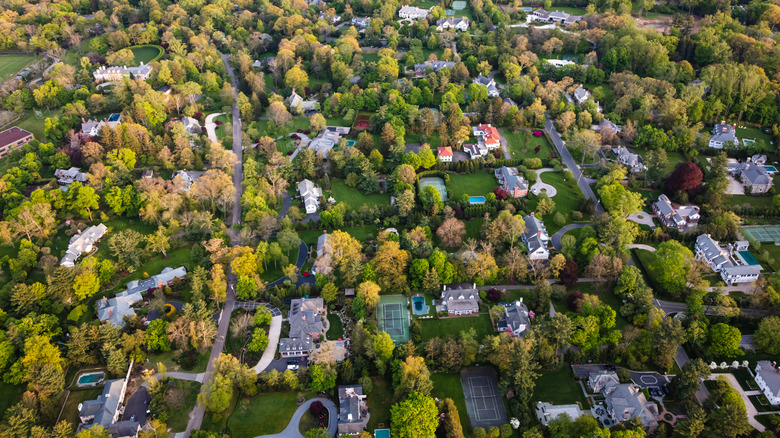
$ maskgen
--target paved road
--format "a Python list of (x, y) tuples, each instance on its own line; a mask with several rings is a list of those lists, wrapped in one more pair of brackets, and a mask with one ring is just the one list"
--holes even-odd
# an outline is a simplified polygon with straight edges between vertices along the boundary
[(586, 198), (592, 199), (595, 204), (596, 215), (598, 216), (605, 212), (600, 204), (599, 200), (595, 195), (592, 189), (582, 177), (582, 173), (561, 138), (550, 119), (546, 117), (545, 129), (548, 133), (560, 155), (564, 164), (572, 171), (574, 177), (577, 181), (579, 186)]
[(281, 433), (260, 436), (255, 438), (303, 438), (299, 431), (299, 424), (302, 417), (314, 401), (320, 401), (329, 410), (329, 426), (327, 432), (327, 436), (331, 437), (335, 436), (336, 432), (338, 417), (338, 412), (334, 403), (328, 399), (322, 398), (316, 398), (304, 402), (295, 412), (287, 427)]
[[(295, 265), (299, 268), (299, 273), (298, 280), (295, 284), (314, 283), (314, 276), (305, 277), (300, 274), (300, 269), (301, 270), (308, 257), (308, 247), (302, 240), (298, 250), (298, 256)], [(283, 277), (267, 284), (265, 289), (270, 289), (274, 287), (283, 283), (288, 277)]]
[[(682, 312), (687, 310), (687, 303), (666, 301), (664, 300), (655, 299), (655, 305), (666, 313), (675, 313)], [(739, 310), (747, 316), (750, 317), (760, 317), (769, 315), (769, 311), (758, 309), (740, 308)], [(704, 313), (707, 315), (715, 315), (717, 314), (715, 306), (707, 305), (709, 306), (705, 306)]]
[(551, 236), (551, 240), (554, 248), (557, 250), (561, 250), (562, 246), (561, 239), (565, 233), (573, 229), (582, 228), (592, 224), (586, 223), (582, 223), (580, 224), (573, 224), (567, 225), (563, 227), (557, 232)]
[(533, 194), (538, 196), (544, 189), (547, 195), (547, 196), (551, 198), (557, 195), (557, 189), (553, 186), (542, 181), (541, 177), (541, 173), (555, 171), (551, 168), (543, 168), (535, 170), (537, 177), (535, 184), (531, 187), (531, 191)]

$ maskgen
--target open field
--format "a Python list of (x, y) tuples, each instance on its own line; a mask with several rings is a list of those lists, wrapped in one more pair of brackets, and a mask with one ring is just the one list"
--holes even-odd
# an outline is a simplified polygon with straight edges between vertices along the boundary
[[(509, 151), (512, 159), (539, 158), (543, 160), (552, 154), (551, 146), (546, 136), (537, 137), (533, 136), (532, 131), (522, 130), (515, 134), (510, 130), (502, 130), (501, 133), (507, 140)], [(540, 151), (536, 154), (535, 149), (537, 146), (541, 146)]]
[(539, 372), (540, 376), (536, 380), (536, 385), (531, 400), (533, 405), (538, 401), (553, 403), (557, 405), (579, 403), (583, 409), (588, 409), (589, 405), (588, 401), (583, 392), (580, 385), (576, 380), (570, 366), (566, 365), (551, 371), (543, 370)]
[(458, 336), (460, 332), (472, 328), (476, 329), (477, 335), (476, 340), (482, 340), (486, 335), (493, 334), (494, 330), (489, 315), (486, 313), (476, 316), (470, 316), (456, 317), (437, 319), (428, 319), (420, 320), (422, 328), (422, 338), (423, 344), (432, 338), (438, 337), (443, 338), (449, 335)]
[[(309, 393), (289, 392), (278, 392), (274, 393), (261, 393), (250, 400), (246, 405), (239, 402), (230, 416), (227, 425), (233, 438), (249, 438), (261, 435), (278, 433), (285, 429), (299, 405), (297, 400), (299, 395), (303, 395), (307, 399), (312, 398), (313, 394)], [(274, 409), (267, 409), (272, 405)]]
[(385, 206), (390, 204), (390, 193), (385, 193), (365, 194), (358, 189), (347, 186), (344, 180), (334, 178), (330, 180), (331, 186), (332, 197), (338, 202), (343, 202), (353, 210), (358, 210), (363, 206)]
[(464, 195), (479, 196), (485, 196), (498, 186), (495, 176), (488, 172), (479, 172), (475, 173), (462, 175), (450, 173), (450, 181), (448, 185), (452, 195), (452, 199), (459, 201)]
[(128, 48), (133, 52), (135, 65), (140, 65), (141, 63), (148, 64), (148, 63), (158, 59), (164, 54), (164, 50), (161, 46), (153, 45), (141, 45), (137, 46), (133, 46)]
[(38, 58), (34, 55), (30, 54), (2, 54), (0, 57), (0, 79), (4, 80), (13, 77), (18, 73)]

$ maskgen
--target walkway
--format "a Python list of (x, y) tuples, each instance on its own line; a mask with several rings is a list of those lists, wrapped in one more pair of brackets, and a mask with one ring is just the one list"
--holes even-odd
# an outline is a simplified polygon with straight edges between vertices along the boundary
[(268, 435), (263, 435), (255, 438), (303, 438), (299, 431), (299, 424), (301, 419), (314, 401), (320, 401), (328, 409), (329, 415), (329, 426), (327, 432), (327, 436), (331, 437), (335, 436), (337, 430), (338, 414), (337, 408), (333, 402), (324, 398), (314, 398), (305, 402), (297, 409), (286, 428), (280, 433)]
[(626, 246), (629, 249), (634, 249), (645, 250), (651, 252), (655, 252), (656, 250), (657, 249), (649, 245), (643, 244), (631, 244)]
[(578, 224), (570, 224), (563, 227), (557, 232), (551, 236), (551, 240), (554, 248), (560, 251), (562, 248), (561, 239), (565, 233), (571, 230), (585, 227), (592, 225), (589, 223), (580, 223)]
[(511, 157), (508, 146), (508, 143), (506, 139), (499, 128), (499, 137), (501, 146), (504, 156), (504, 158), (508, 160), (512, 158)]
[(219, 139), (217, 137), (215, 132), (217, 125), (213, 120), (217, 117), (226, 113), (214, 113), (207, 116), (205, 120), (205, 126), (209, 140), (213, 143), (219, 143)]
[(557, 189), (553, 186), (542, 181), (541, 174), (545, 172), (550, 172), (555, 170), (551, 168), (542, 168), (535, 171), (537, 175), (537, 179), (535, 184), (531, 187), (531, 191), (534, 195), (538, 196), (543, 190), (546, 192), (547, 196), (551, 198), (557, 195)]
[(595, 208), (596, 216), (600, 216), (604, 211), (603, 207), (600, 205), (600, 201), (595, 195), (589, 184), (583, 180), (581, 171), (568, 150), (565, 145), (550, 119), (545, 115), (546, 119), (545, 128), (554, 144), (563, 162), (572, 173), (578, 184), (583, 194), (594, 202)]
[(265, 370), (273, 360), (279, 343), (282, 325), (282, 315), (277, 315), (272, 318), (268, 336), (269, 341), (267, 346), (263, 353), (262, 357), (254, 368), (255, 372), (259, 373)]
[(720, 373), (718, 374), (711, 374), (708, 380), (717, 380), (718, 377), (723, 376), (726, 378), (730, 386), (738, 392), (742, 398), (747, 410), (748, 421), (750, 425), (760, 432), (763, 432), (767, 429), (759, 422), (754, 417), (759, 414), (748, 397), (750, 395), (758, 395), (759, 391), (754, 391), (748, 392), (744, 391), (733, 374), (729, 373)]

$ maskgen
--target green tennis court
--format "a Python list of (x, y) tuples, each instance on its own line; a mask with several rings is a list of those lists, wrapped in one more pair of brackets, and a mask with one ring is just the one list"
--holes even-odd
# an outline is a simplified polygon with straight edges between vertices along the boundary
[(776, 244), (780, 244), (780, 225), (766, 225), (764, 226), (760, 226), (742, 227), (740, 230), (748, 240), (754, 240), (760, 242), (773, 242)]
[(419, 179), (419, 184), (421, 192), (426, 186), (431, 186), (437, 189), (440, 194), (442, 202), (447, 201), (447, 191), (444, 180), (438, 177), (424, 177)]
[(454, 0), (452, 4), (452, 8), (455, 10), (464, 10), (467, 6), (467, 2), (462, 0)]
[(386, 332), (396, 344), (409, 341), (409, 324), (408, 303), (406, 297), (398, 295), (381, 297), (377, 307), (379, 330)]

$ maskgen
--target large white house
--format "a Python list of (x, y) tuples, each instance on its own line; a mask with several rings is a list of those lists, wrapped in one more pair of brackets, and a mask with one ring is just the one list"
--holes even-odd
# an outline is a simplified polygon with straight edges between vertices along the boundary
[(319, 205), (319, 199), (322, 195), (322, 189), (316, 186), (312, 181), (306, 179), (298, 183), (298, 189), (306, 210), (307, 214), (311, 214), (316, 213)]
[(757, 280), (760, 274), (762, 267), (748, 251), (748, 241), (738, 241), (725, 247), (721, 246), (708, 234), (703, 234), (697, 237), (695, 248), (696, 258), (708, 264), (713, 271), (720, 274), (724, 282), (729, 285), (741, 283), (750, 283)]
[(471, 315), (479, 312), (479, 293), (474, 284), (471, 288), (463, 288), (459, 286), (455, 288), (449, 288), (445, 285), (442, 292), (441, 299), (441, 307), (451, 315)]
[(545, 260), (549, 259), (549, 249), (548, 251), (549, 235), (543, 222), (534, 216), (534, 213), (531, 214), (523, 218), (526, 227), (521, 237), (522, 241), (528, 248), (528, 256), (530, 260)]
[(536, 21), (547, 23), (557, 23), (566, 26), (573, 24), (580, 21), (583, 17), (568, 14), (564, 12), (558, 11), (549, 12), (543, 9), (536, 9), (530, 16)]
[(455, 29), (453, 30), (464, 32), (468, 30), (469, 26), (469, 19), (465, 17), (456, 18), (452, 17), (447, 18), (441, 18), (437, 20), (436, 27), (439, 32), (449, 29)]
[(780, 368), (777, 367), (775, 362), (764, 360), (757, 363), (755, 370), (755, 380), (761, 390), (772, 405), (780, 405)]
[(712, 132), (708, 146), (712, 148), (721, 149), (728, 143), (732, 143), (736, 146), (739, 145), (739, 141), (736, 135), (736, 125), (730, 125), (721, 120), (721, 124), (715, 124)]
[(73, 267), (78, 258), (83, 254), (92, 252), (95, 246), (107, 231), (107, 228), (103, 223), (95, 226), (91, 226), (71, 237), (66, 254), (61, 261), (61, 266), (69, 267)]
[(430, 12), (430, 9), (423, 9), (418, 7), (405, 5), (400, 8), (398, 14), (400, 18), (416, 20), (417, 19), (422, 19), (427, 18)]
[(150, 78), (153, 68), (149, 65), (141, 62), (140, 66), (134, 67), (121, 66), (123, 67), (113, 66), (109, 67), (103, 66), (92, 72), (96, 82), (119, 82), (126, 78), (130, 78), (132, 74), (133, 79), (142, 80), (146, 80)]

